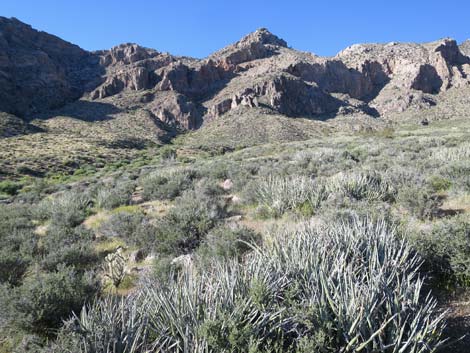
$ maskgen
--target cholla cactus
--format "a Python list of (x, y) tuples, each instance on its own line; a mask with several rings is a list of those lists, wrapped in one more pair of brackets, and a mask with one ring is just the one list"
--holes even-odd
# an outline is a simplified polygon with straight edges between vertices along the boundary
[(123, 256), (121, 247), (119, 247), (115, 253), (108, 254), (105, 259), (104, 268), (105, 276), (111, 280), (115, 288), (118, 288), (122, 282), (125, 276), (125, 272), (126, 258)]

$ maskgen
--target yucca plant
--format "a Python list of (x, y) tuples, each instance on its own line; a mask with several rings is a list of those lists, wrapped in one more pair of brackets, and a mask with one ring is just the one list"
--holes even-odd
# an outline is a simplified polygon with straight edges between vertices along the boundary
[(324, 186), (316, 183), (313, 179), (304, 176), (284, 177), (270, 175), (261, 181), (258, 186), (257, 193), (257, 197), (261, 204), (268, 208), (274, 216), (280, 216), (289, 210), (293, 210), (302, 205), (307, 203), (314, 209), (318, 208), (323, 200), (327, 197), (326, 190)]
[(146, 314), (136, 297), (130, 296), (126, 298), (106, 297), (90, 305), (84, 307), (79, 315), (75, 315), (72, 319), (66, 322), (55, 343), (47, 352), (56, 353), (149, 353), (154, 351), (152, 345), (148, 343), (148, 324)]
[(457, 147), (453, 147), (443, 148), (441, 147), (433, 149), (431, 154), (431, 158), (439, 160), (439, 161), (449, 163), (447, 162), (466, 161), (470, 161), (470, 143), (464, 143)]
[[(417, 272), (421, 262), (407, 242), (398, 238), (394, 230), (383, 221), (353, 218), (349, 223), (302, 224), (295, 229), (286, 229), (274, 235), (272, 243), (253, 250), (244, 262), (216, 262), (201, 273), (183, 272), (177, 279), (166, 282), (145, 281), (136, 295), (128, 299), (127, 305), (144, 317), (132, 330), (131, 337), (140, 331), (146, 340), (137, 351), (144, 352), (151, 346), (158, 352), (375, 352), (405, 353), (433, 352), (441, 345), (440, 336), (443, 326), (443, 315), (436, 314), (436, 302), (429, 296), (423, 296), (422, 289), (423, 281)], [(88, 327), (87, 322), (104, 318), (113, 327), (117, 308), (102, 306), (87, 311), (88, 316), (75, 319), (77, 327)], [(111, 347), (110, 342), (120, 341), (123, 334), (119, 329), (111, 336), (103, 336), (102, 346)], [(87, 336), (72, 330), (83, 346), (87, 341)], [(121, 328), (127, 333), (128, 325)]]
[(341, 193), (354, 199), (359, 200), (365, 199), (371, 201), (393, 201), (397, 192), (390, 182), (387, 181), (381, 174), (374, 172), (357, 172), (347, 173), (341, 172), (328, 179), (325, 183), (329, 193)]

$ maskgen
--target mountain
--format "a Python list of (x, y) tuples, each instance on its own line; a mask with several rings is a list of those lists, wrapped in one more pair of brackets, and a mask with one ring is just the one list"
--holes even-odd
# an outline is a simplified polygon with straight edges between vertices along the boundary
[(184, 139), (193, 148), (216, 153), (259, 144), (311, 139), (333, 131), (367, 131), (380, 129), (391, 124), (449, 119), (468, 118), (470, 103), (470, 41), (458, 44), (451, 38), (423, 44), (399, 43), (353, 45), (330, 58), (291, 49), (284, 40), (262, 28), (203, 59), (176, 56), (130, 43), (122, 44), (108, 50), (89, 52), (50, 34), (38, 31), (16, 19), (0, 18), (0, 150), (4, 152), (0, 162), (0, 179), (71, 172), (84, 166), (98, 169), (109, 164), (135, 160), (143, 149), (167, 142), (180, 132), (197, 130)]
[(25, 117), (34, 117), (39, 113), (62, 107), (68, 103), (80, 99), (92, 102), (106, 102), (127, 109), (131, 108), (145, 110), (151, 118), (166, 126), (182, 129), (196, 129), (228, 112), (243, 106), (255, 109), (267, 109), (271, 112), (291, 117), (304, 117), (321, 120), (337, 116), (359, 115), (381, 117), (413, 108), (427, 108), (436, 104), (440, 95), (453, 88), (470, 87), (470, 72), (469, 41), (459, 47), (454, 39), (446, 39), (424, 44), (400, 43), (354, 45), (329, 58), (290, 49), (286, 42), (263, 28), (246, 36), (239, 41), (201, 60), (163, 53), (134, 44), (123, 44), (108, 50), (89, 52), (44, 32), (39, 32), (15, 19), (0, 18), (0, 110)]

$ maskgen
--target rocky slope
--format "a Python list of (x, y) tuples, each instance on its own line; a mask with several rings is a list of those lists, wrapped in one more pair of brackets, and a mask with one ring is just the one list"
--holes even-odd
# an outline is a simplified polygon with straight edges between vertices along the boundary
[(5, 111), (21, 116), (30, 115), (42, 111), (61, 106), (68, 102), (79, 99), (90, 86), (95, 86), (99, 83), (101, 70), (96, 55), (87, 52), (78, 47), (46, 33), (36, 31), (29, 26), (15, 19), (7, 19), (0, 16), (0, 111)]
[(291, 117), (302, 117), (323, 120), (338, 116), (386, 117), (410, 109), (426, 109), (439, 103), (439, 97), (449, 90), (470, 86), (470, 41), (458, 46), (454, 40), (446, 39), (424, 44), (398, 43), (353, 45), (331, 58), (320, 57), (310, 53), (299, 52), (288, 47), (286, 42), (264, 29), (257, 30), (235, 43), (201, 60), (162, 53), (133, 44), (124, 44), (105, 51), (88, 52), (48, 34), (37, 31), (15, 19), (0, 18), (0, 110), (22, 116), (34, 117), (36, 113), (60, 107), (71, 101), (79, 99), (85, 102), (117, 106), (121, 112), (129, 110), (143, 112), (160, 128), (195, 129), (231, 111), (234, 117), (239, 109), (241, 114), (250, 109), (265, 110)]

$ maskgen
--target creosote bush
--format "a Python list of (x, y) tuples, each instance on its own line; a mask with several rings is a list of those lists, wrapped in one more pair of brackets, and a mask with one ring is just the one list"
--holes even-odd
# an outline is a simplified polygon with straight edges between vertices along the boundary
[(173, 199), (181, 194), (192, 186), (193, 181), (196, 177), (196, 172), (190, 169), (186, 169), (184, 170), (178, 170), (166, 172), (159, 172), (153, 173), (142, 178), (141, 184), (143, 189), (142, 194), (145, 200), (152, 200), (156, 199), (160, 200), (167, 199)]
[(423, 269), (432, 276), (435, 284), (442, 287), (450, 287), (454, 288), (459, 286), (470, 287), (470, 221), (466, 215), (462, 215), (455, 218), (442, 220), (435, 224), (429, 233), (420, 233), (416, 239), (416, 246), (425, 260)]
[(42, 335), (53, 336), (55, 329), (59, 328), (63, 320), (69, 318), (73, 312), (78, 312), (85, 303), (93, 298), (99, 289), (98, 283), (90, 273), (84, 274), (80, 274), (72, 268), (68, 268), (64, 266), (60, 266), (56, 271), (47, 273), (37, 272), (27, 277), (22, 286), (16, 288), (10, 292), (8, 296), (0, 299), (2, 305), (8, 308), (7, 316), (13, 326), (17, 328)]

